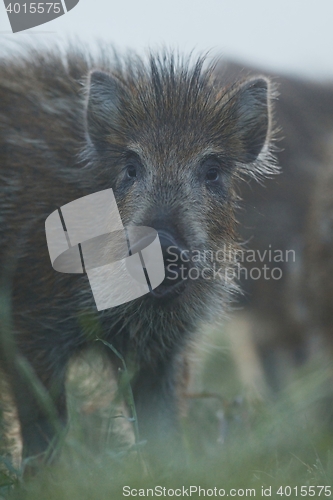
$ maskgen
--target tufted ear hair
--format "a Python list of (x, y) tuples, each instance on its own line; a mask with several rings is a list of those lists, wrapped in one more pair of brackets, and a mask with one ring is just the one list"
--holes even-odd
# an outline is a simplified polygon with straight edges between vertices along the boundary
[(229, 97), (227, 105), (229, 108), (231, 118), (234, 123), (236, 136), (240, 145), (238, 161), (242, 163), (250, 163), (255, 161), (262, 150), (269, 136), (271, 121), (269, 103), (269, 80), (264, 77), (258, 78), (251, 78), (242, 83), (235, 89)]
[(90, 73), (88, 87), (88, 95), (86, 113), (86, 117), (87, 131), (90, 138), (96, 147), (100, 146), (105, 142), (107, 135), (117, 128), (117, 124), (119, 123), (121, 102), (125, 95), (125, 88), (117, 78), (102, 71), (95, 70)]

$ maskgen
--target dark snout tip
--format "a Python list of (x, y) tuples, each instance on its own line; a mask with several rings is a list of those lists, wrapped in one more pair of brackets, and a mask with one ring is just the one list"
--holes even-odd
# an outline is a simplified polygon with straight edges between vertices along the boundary
[(174, 234), (163, 229), (157, 229), (162, 251), (165, 270), (165, 277), (163, 281), (156, 289), (151, 292), (153, 296), (161, 298), (168, 296), (174, 296), (179, 294), (184, 288), (187, 280), (188, 266), (186, 262), (181, 258), (185, 249), (184, 247)]

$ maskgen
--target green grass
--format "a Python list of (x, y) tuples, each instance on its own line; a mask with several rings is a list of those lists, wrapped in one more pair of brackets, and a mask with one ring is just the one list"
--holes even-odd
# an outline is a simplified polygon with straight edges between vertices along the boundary
[[(331, 486), (333, 482), (333, 434), (329, 414), (324, 408), (332, 399), (329, 388), (329, 373), (323, 364), (303, 367), (278, 397), (256, 398), (249, 394), (241, 380), (226, 337), (221, 329), (212, 333), (209, 341), (213, 346), (197, 352), (196, 381), (187, 402), (188, 410), (182, 421), (185, 441), (189, 456), (189, 465), (185, 473), (153, 479), (146, 473), (138, 450), (144, 451), (144, 445), (135, 446), (135, 433), (114, 384), (109, 370), (102, 359), (92, 352), (72, 366), (68, 382), (68, 396), (71, 424), (58, 461), (51, 466), (45, 466), (33, 477), (22, 481), (20, 472), (12, 466), (7, 456), (0, 457), (0, 499), (50, 500), (123, 499), (122, 489), (125, 485), (139, 489), (159, 485), (169, 488), (196, 486), (204, 488), (243, 489), (255, 489), (257, 498), (261, 498), (261, 488), (272, 488), (271, 498), (301, 498), (301, 487)], [(290, 496), (281, 496), (276, 493), (280, 486), (293, 488)], [(313, 498), (326, 498), (324, 489), (319, 497), (317, 489)], [(193, 494), (191, 498), (199, 498), (198, 494)]]

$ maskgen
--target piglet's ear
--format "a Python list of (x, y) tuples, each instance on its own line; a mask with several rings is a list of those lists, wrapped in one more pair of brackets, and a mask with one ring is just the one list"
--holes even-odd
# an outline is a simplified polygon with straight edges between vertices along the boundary
[(95, 70), (91, 72), (88, 85), (88, 96), (86, 114), (87, 132), (92, 142), (97, 146), (103, 144), (107, 136), (112, 130), (116, 129), (119, 122), (119, 112), (122, 98), (124, 97), (125, 91), (124, 87), (118, 79), (104, 72)]
[(263, 77), (251, 79), (246, 81), (233, 91), (227, 105), (231, 113), (232, 120), (234, 123), (235, 129), (234, 133), (236, 134), (240, 148), (238, 161), (245, 163), (250, 163), (255, 161), (263, 148), (268, 138), (270, 127), (269, 92), (269, 81)]

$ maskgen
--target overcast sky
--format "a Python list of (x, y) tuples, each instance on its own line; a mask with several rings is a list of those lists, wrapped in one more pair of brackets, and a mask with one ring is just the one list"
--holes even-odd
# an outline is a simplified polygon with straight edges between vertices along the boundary
[[(111, 41), (119, 48), (134, 48), (141, 52), (148, 46), (153, 47), (164, 45), (180, 48), (184, 52), (194, 48), (198, 51), (212, 49), (214, 54), (220, 54), (281, 72), (291, 72), (295, 74), (333, 78), (333, 0), (204, 0), (81, 0), (77, 6), (65, 15), (51, 22), (30, 30), (30, 35), (20, 33), (12, 34), (2, 0), (0, 6), (0, 44), (11, 44), (14, 40), (24, 45), (28, 39), (53, 41), (65, 39), (69, 36), (77, 35), (83, 39), (91, 40), (97, 37)], [(40, 31), (51, 31), (55, 33), (44, 34)]]

